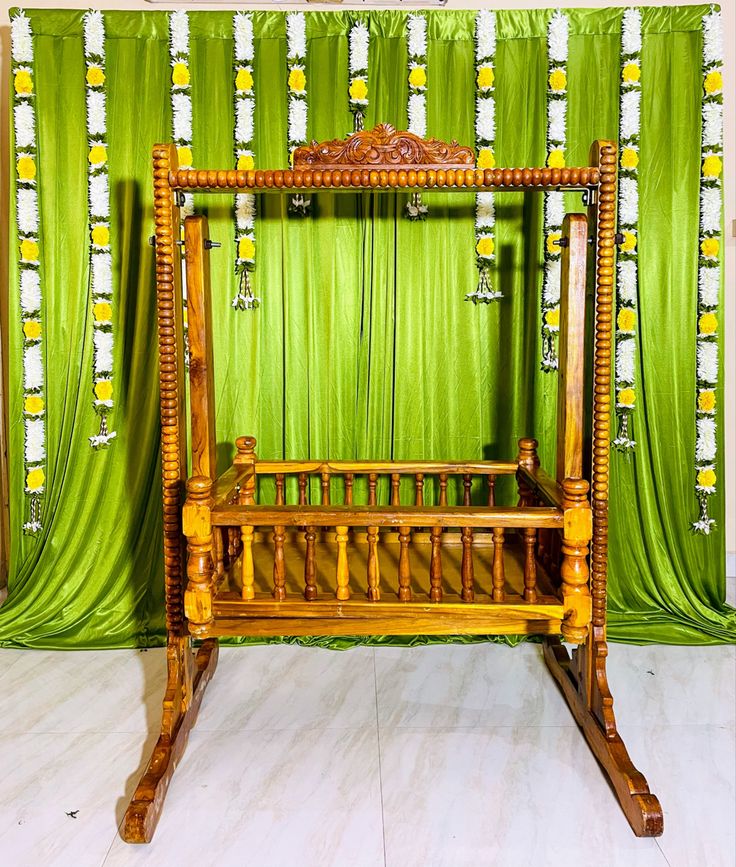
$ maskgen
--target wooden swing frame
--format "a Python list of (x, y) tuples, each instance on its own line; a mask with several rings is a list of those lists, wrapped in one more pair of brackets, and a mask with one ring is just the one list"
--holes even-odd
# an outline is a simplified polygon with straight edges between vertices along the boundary
[[(292, 170), (210, 171), (179, 169), (173, 144), (153, 147), (156, 284), (158, 321), (168, 678), (159, 741), (124, 817), (123, 836), (127, 842), (150, 842), (161, 812), (165, 795), (217, 662), (218, 637), (227, 635), (543, 634), (545, 660), (637, 836), (661, 835), (664, 817), (658, 800), (631, 761), (617, 729), (606, 673), (606, 602), (613, 298), (617, 157), (613, 142), (594, 142), (588, 166), (577, 168), (476, 169), (473, 150), (381, 126), (338, 140), (297, 148)], [(192, 476), (186, 480), (187, 467), (179, 206), (184, 192), (310, 193), (324, 188), (352, 191), (512, 192), (554, 190), (583, 192), (588, 214), (568, 214), (563, 227), (556, 473), (551, 477), (540, 468), (534, 439), (521, 439), (516, 461), (440, 462), (322, 461), (259, 461), (252, 437), (239, 437), (234, 465), (217, 479), (207, 218), (188, 217), (184, 229), (188, 299)], [(306, 534), (305, 585), (300, 596), (286, 593), (284, 542), (290, 527)], [(320, 592), (315, 583), (314, 539), (329, 526), (336, 531), (335, 593)], [(391, 600), (379, 588), (378, 538), (386, 528), (398, 529), (398, 589)], [(252, 543), (263, 526), (273, 528), (273, 584), (268, 593), (256, 592)], [(442, 536), (449, 537), (460, 528), (462, 587), (455, 596), (442, 591)], [(413, 531), (429, 530), (429, 593), (413, 591), (409, 553)], [(347, 542), (366, 527), (367, 588), (363, 599), (352, 599)], [(516, 530), (522, 552), (523, 588), (509, 594), (504, 571), (504, 543), (509, 529)], [(474, 536), (494, 541), (491, 575), (475, 581), (473, 570)], [(496, 507), (493, 492), (498, 474), (515, 475), (519, 492), (518, 507)], [(585, 361), (592, 358), (592, 443), (584, 443)], [(276, 476), (276, 505), (256, 504), (258, 475)], [(352, 505), (352, 484), (357, 475), (368, 476), (371, 493), (368, 506)], [(413, 506), (399, 504), (399, 476), (414, 475), (416, 496)], [(586, 279), (594, 299), (592, 352), (585, 339)], [(447, 506), (447, 479), (463, 477), (463, 506)], [(472, 475), (486, 478), (489, 504), (471, 505)], [(424, 478), (439, 477), (440, 505), (424, 505)], [(379, 506), (375, 494), (378, 476), (391, 476), (391, 502)], [(284, 479), (299, 476), (299, 503), (286, 505)], [(330, 504), (330, 486), (336, 475), (345, 481), (343, 504)], [(307, 504), (307, 484), (317, 475), (323, 493), (319, 505)], [(546, 589), (537, 583), (538, 572), (552, 578)], [(559, 636), (576, 646), (570, 655)], [(484, 580), (490, 592), (477, 592)]]

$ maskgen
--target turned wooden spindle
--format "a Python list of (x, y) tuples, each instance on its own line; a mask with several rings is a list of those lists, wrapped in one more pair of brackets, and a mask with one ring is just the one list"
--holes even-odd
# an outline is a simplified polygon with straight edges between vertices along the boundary
[(561, 629), (563, 637), (570, 642), (582, 643), (587, 637), (592, 615), (592, 600), (588, 584), (589, 572), (587, 559), (589, 541), (592, 535), (592, 514), (587, 498), (589, 486), (587, 480), (577, 479), (566, 479), (562, 481), (564, 519), (562, 545), (562, 559), (560, 571), (562, 596), (565, 613)]
[(298, 477), (299, 499), (299, 505), (307, 505), (307, 490), (308, 478), (306, 473), (300, 473)]
[(284, 546), (285, 536), (285, 528), (282, 526), (274, 526), (273, 540), (274, 544), (273, 587), (272, 596), (278, 601), (282, 601), (286, 598), (285, 583), (286, 576), (285, 571)]
[(463, 476), (463, 485), (464, 489), (463, 498), (463, 506), (470, 506), (472, 503), (472, 495), (471, 491), (472, 485), (472, 476), (468, 474)]
[(464, 602), (473, 602), (474, 598), (474, 571), (472, 555), (472, 548), (473, 532), (471, 527), (464, 527), (461, 534), (462, 542), (462, 550), (461, 573), (462, 588), (461, 597)]
[(380, 591), (379, 587), (380, 579), (380, 571), (377, 546), (378, 540), (378, 527), (370, 525), (367, 529), (368, 557), (367, 564), (367, 579), (368, 585), (367, 594), (367, 598), (372, 601), (379, 601), (380, 597)]
[(494, 475), (487, 476), (488, 484), (488, 499), (487, 503), (488, 507), (495, 507), (495, 496), (496, 476)]
[(187, 538), (187, 574), (188, 582), (184, 597), (184, 610), (190, 624), (199, 629), (203, 629), (213, 622), (212, 603), (213, 585), (215, 573), (213, 557), (213, 538), (211, 522), (211, 500), (212, 480), (204, 476), (193, 476), (186, 482), (187, 498), (183, 511), (183, 525)]
[(411, 573), (409, 555), (409, 545), (411, 538), (410, 532), (410, 527), (404, 526), (399, 527), (399, 537), (400, 547), (398, 579), (399, 583), (398, 597), (400, 601), (411, 601), (412, 597), (411, 584)]
[[(530, 438), (521, 438), (518, 443), (519, 447), (519, 452), (517, 458), (517, 463), (533, 473), (539, 466), (539, 459), (537, 453), (538, 443), (536, 439)], [(529, 487), (521, 478), (517, 473), (517, 479), (519, 496), (518, 507), (528, 507), (533, 505), (533, 492)]]
[(344, 484), (345, 488), (344, 493), (344, 505), (353, 505), (353, 497), (354, 473), (346, 473), (344, 479)]
[(330, 476), (329, 472), (323, 472), (321, 475), (321, 505), (330, 505)]
[(418, 472), (415, 476), (415, 507), (421, 507), (424, 505), (424, 474)]
[(341, 601), (345, 601), (350, 598), (349, 581), (349, 568), (347, 551), (348, 533), (348, 526), (337, 526), (335, 537), (337, 545), (336, 586), (336, 598)]
[(441, 546), (442, 526), (436, 526), (431, 529), (431, 546), (430, 569), (430, 600), (433, 602), (441, 602), (443, 594), (442, 587), (442, 571)]
[(505, 578), (504, 551), (505, 533), (504, 528), (493, 528), (493, 542), (494, 548), (492, 570), (492, 601), (503, 602), (505, 599)]
[(391, 475), (391, 505), (398, 506), (400, 505), (400, 474), (395, 473)]
[[(241, 505), (251, 505), (255, 503), (256, 481), (255, 465), (257, 458), (255, 451), (256, 441), (254, 437), (242, 436), (236, 439), (237, 454), (234, 460), (234, 465), (250, 465), (250, 469), (241, 484), (238, 493), (237, 502)], [(254, 564), (253, 549), (254, 527), (250, 525), (244, 525), (240, 527), (241, 539), (241, 565), (242, 589), (241, 596), (243, 600), (248, 601), (255, 598), (254, 583)]]
[(305, 531), (305, 554), (304, 577), (305, 582), (304, 597), (306, 601), (313, 601), (317, 598), (315, 549), (316, 527), (307, 527)]
[(368, 506), (375, 506), (377, 503), (377, 493), (376, 495), (377, 483), (378, 477), (376, 473), (369, 473), (369, 485)]
[(526, 602), (535, 603), (537, 599), (536, 583), (537, 579), (536, 554), (536, 528), (526, 528), (523, 533), (525, 551), (524, 564), (524, 586), (523, 597)]
[(277, 473), (275, 477), (276, 487), (276, 505), (285, 505), (285, 474), (281, 473)]
[(447, 506), (447, 500), (448, 474), (442, 472), (439, 476), (439, 506)]

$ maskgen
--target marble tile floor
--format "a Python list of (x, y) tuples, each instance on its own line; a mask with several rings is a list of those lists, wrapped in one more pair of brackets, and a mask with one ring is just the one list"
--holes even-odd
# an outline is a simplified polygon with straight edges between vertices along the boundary
[(515, 648), (487, 645), (360, 649), (342, 652), (284, 646), (223, 649), (186, 754), (177, 769), (154, 841), (148, 846), (130, 847), (118, 837), (119, 822), (156, 738), (164, 680), (163, 651), (52, 652), (0, 650), (0, 866), (5, 867), (174, 867), (234, 865), (246, 867), (455, 867), (491, 865), (733, 867), (736, 863), (736, 647), (611, 646), (608, 664), (620, 729), (634, 759), (664, 804), (666, 829), (661, 839), (635, 839), (534, 645)]

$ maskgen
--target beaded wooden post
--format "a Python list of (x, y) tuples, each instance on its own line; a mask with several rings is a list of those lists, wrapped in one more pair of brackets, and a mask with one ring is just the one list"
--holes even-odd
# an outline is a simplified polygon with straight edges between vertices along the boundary
[(349, 568), (347, 551), (348, 533), (348, 526), (337, 526), (335, 536), (337, 547), (336, 580), (336, 598), (340, 601), (346, 601), (350, 599), (349, 580)]
[(409, 546), (411, 538), (409, 527), (401, 526), (399, 529), (399, 540), (400, 546), (398, 579), (399, 583), (398, 597), (400, 601), (411, 601), (412, 597), (411, 584), (411, 573), (409, 555)]
[(589, 191), (588, 230), (594, 244), (595, 256), (592, 265), (595, 305), (595, 327), (593, 360), (592, 535), (591, 569), (592, 623), (585, 643), (573, 652), (572, 660), (558, 638), (548, 638), (545, 643), (545, 658), (592, 750), (608, 777), (624, 812), (635, 833), (640, 836), (659, 836), (663, 831), (663, 812), (658, 799), (650, 791), (645, 778), (635, 767), (617, 730), (606, 670), (607, 645), (605, 632), (608, 530), (608, 496), (611, 408), (611, 376), (617, 155), (615, 144), (599, 140), (591, 149), (591, 164), (599, 167), (599, 183)]
[(442, 591), (442, 572), (441, 545), (442, 527), (435, 526), (431, 530), (431, 547), (430, 570), (430, 600), (433, 602), (441, 602), (443, 594)]
[(503, 602), (505, 599), (505, 570), (503, 549), (504, 547), (504, 528), (493, 528), (493, 544), (494, 548), (492, 570), (492, 600), (498, 602)]
[(178, 170), (176, 147), (169, 144), (154, 146), (153, 153), (156, 295), (158, 329), (161, 457), (165, 602), (167, 639), (167, 677), (160, 734), (151, 758), (127, 808), (122, 827), (122, 838), (131, 843), (149, 842), (152, 838), (175, 767), (187, 744), (189, 733), (196, 719), (205, 689), (216, 668), (218, 647), (216, 639), (206, 639), (194, 655), (184, 612), (184, 555), (182, 534), (180, 492), (183, 488), (187, 466), (183, 392), (183, 325), (180, 260), (176, 242), (180, 239), (179, 214), (169, 177)]

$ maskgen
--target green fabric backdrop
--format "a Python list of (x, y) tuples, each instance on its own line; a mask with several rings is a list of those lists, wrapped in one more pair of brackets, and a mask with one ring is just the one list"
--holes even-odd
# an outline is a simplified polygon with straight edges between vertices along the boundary
[[(517, 195), (498, 197), (498, 282), (505, 298), (497, 305), (473, 307), (462, 299), (475, 285), (472, 197), (426, 195), (431, 217), (422, 225), (402, 218), (403, 198), (319, 194), (315, 199), (316, 218), (299, 222), (287, 217), (285, 198), (269, 196), (257, 224), (256, 290), (264, 302), (257, 312), (234, 312), (231, 198), (200, 197), (196, 205), (209, 213), (212, 237), (224, 243), (213, 256), (219, 459), (226, 466), (237, 434), (255, 433), (262, 457), (474, 458), (515, 455), (515, 438), (537, 432), (545, 464), (552, 460), (556, 376), (540, 373), (541, 197)], [(30, 10), (35, 39), (47, 385), (48, 470), (41, 537), (22, 536), (23, 504), (20, 328), (10, 327), (10, 371), (12, 558), (9, 599), (0, 612), (0, 644), (59, 648), (152, 645), (163, 641), (161, 540), (155, 316), (152, 264), (151, 145), (170, 138), (169, 67), (166, 12), (106, 12), (108, 117), (116, 317), (114, 443), (108, 451), (93, 452), (86, 439), (98, 426), (91, 408), (91, 323), (88, 290), (84, 68), (81, 12)], [(688, 528), (698, 509), (693, 490), (696, 285), (699, 157), (701, 17), (707, 6), (643, 9), (639, 397), (635, 420), (636, 456), (612, 455), (610, 635), (617, 640), (701, 643), (735, 640), (736, 616), (724, 603), (723, 486), (710, 504), (719, 528), (711, 537), (693, 536)], [(497, 13), (497, 154), (500, 165), (542, 165), (544, 153), (547, 10)], [(617, 137), (620, 9), (570, 10), (568, 163), (585, 164), (592, 139)], [(223, 168), (232, 164), (231, 12), (190, 13), (195, 164)], [(429, 11), (428, 134), (474, 143), (473, 11)], [(347, 102), (347, 35), (354, 13), (307, 13), (310, 137), (344, 136), (352, 127)], [(285, 165), (285, 22), (281, 12), (254, 12), (256, 55), (256, 159), (263, 168)], [(370, 104), (366, 121), (406, 126), (405, 13), (370, 12)], [(18, 310), (16, 264), (12, 261), (10, 311)], [(569, 208), (580, 208), (579, 196), (569, 196)]]

